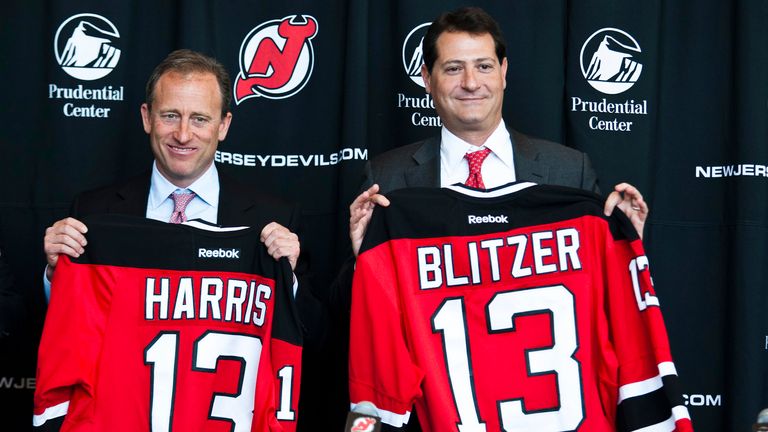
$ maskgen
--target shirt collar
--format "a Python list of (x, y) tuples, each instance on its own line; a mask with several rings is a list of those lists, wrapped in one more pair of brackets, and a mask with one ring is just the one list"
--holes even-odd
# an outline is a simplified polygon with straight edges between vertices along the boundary
[(462, 162), (466, 153), (476, 151), (484, 148), (488, 148), (506, 165), (511, 169), (514, 169), (513, 158), (513, 154), (509, 132), (506, 127), (503, 118), (497, 127), (487, 139), (483, 145), (479, 147), (471, 144), (463, 140), (451, 132), (443, 125), (441, 132), (441, 158), (448, 167), (450, 173)]
[[(217, 169), (213, 162), (210, 167), (194, 182), (185, 189), (193, 192), (207, 204), (214, 207), (218, 207), (219, 195), (219, 179)], [(162, 175), (157, 167), (156, 160), (153, 164), (148, 206), (153, 209), (157, 209), (175, 190), (185, 190), (174, 185)]]

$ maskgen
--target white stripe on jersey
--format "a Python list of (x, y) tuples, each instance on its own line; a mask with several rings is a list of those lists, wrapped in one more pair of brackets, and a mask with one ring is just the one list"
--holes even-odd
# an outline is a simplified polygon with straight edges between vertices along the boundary
[(450, 189), (465, 195), (480, 198), (492, 198), (507, 195), (536, 185), (536, 183), (528, 182), (523, 182), (521, 183), (511, 184), (487, 190), (478, 190), (469, 188), (461, 184), (446, 186), (447, 189)]
[(66, 415), (68, 411), (69, 401), (67, 401), (57, 405), (49, 407), (41, 414), (37, 415), (33, 415), (33, 426), (36, 427), (42, 426), (46, 421)]
[(619, 394), (618, 403), (630, 398), (650, 393), (662, 387), (663, 387), (662, 377), (670, 375), (677, 375), (676, 368), (672, 362), (663, 362), (658, 365), (659, 375), (653, 377), (642, 381), (624, 385), (619, 388)]
[(658, 368), (661, 376), (676, 375), (677, 375), (676, 369), (674, 363), (672, 362), (663, 362), (658, 365)]
[(690, 415), (687, 409), (687, 407), (680, 405), (679, 405), (672, 408), (673, 418), (674, 416), (675, 420), (686, 419), (690, 420)]
[(227, 232), (243, 230), (250, 228), (247, 226), (225, 227), (221, 227), (217, 225), (211, 224), (203, 220), (199, 219), (190, 220), (182, 223), (184, 225), (191, 226), (198, 229), (214, 232)]

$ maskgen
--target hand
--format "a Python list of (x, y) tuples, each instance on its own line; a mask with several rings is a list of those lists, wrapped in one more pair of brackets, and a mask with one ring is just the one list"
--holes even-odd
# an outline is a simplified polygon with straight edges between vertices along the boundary
[(84, 251), (84, 247), (87, 243), (84, 235), (87, 231), (87, 227), (83, 223), (76, 219), (69, 217), (58, 221), (46, 229), (46, 233), (44, 239), (44, 250), (47, 261), (46, 277), (51, 280), (60, 254), (64, 254), (74, 258), (79, 257)]
[(260, 235), (260, 239), (268, 249), (268, 253), (276, 260), (282, 257), (287, 257), (292, 269), (295, 270), (300, 252), (300, 244), (298, 236), (283, 226), (275, 222), (271, 222), (264, 227)]
[(639, 191), (633, 186), (627, 183), (621, 183), (615, 186), (614, 190), (608, 197), (605, 203), (604, 212), (606, 216), (609, 216), (617, 206), (630, 220), (637, 231), (642, 240), (643, 235), (644, 225), (649, 213), (649, 208)]
[(379, 186), (375, 184), (368, 189), (360, 194), (353, 202), (350, 206), (350, 236), (353, 252), (356, 258), (357, 257), (375, 206), (378, 205), (385, 207), (389, 206), (390, 202), (385, 196), (378, 194)]

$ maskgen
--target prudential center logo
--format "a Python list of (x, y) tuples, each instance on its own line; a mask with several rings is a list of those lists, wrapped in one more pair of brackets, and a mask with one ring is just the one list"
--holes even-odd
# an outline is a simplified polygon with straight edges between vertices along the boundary
[(638, 56), (641, 52), (640, 46), (632, 36), (621, 30), (614, 28), (603, 28), (592, 34), (583, 45), (580, 54), (581, 71), (584, 77), (593, 88), (605, 94), (619, 94), (629, 89), (637, 82), (642, 72), (643, 66), (639, 61)]
[(92, 81), (105, 77), (116, 67), (120, 59), (121, 50), (115, 47), (115, 43), (121, 37), (114, 24), (107, 19), (99, 15), (88, 13), (83, 13), (71, 17), (62, 23), (57, 30), (54, 41), (54, 50), (58, 63), (67, 74), (79, 80)]
[(424, 63), (422, 47), (423, 39), (428, 28), (432, 22), (428, 22), (416, 26), (406, 37), (403, 43), (402, 50), (402, 60), (405, 71), (412, 81), (423, 88), (425, 85), (421, 75), (421, 67)]

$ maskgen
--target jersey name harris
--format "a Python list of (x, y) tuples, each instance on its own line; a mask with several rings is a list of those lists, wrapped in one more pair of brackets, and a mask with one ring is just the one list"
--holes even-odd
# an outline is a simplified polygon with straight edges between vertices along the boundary
[(146, 277), (144, 304), (144, 319), (149, 321), (154, 320), (214, 320), (261, 327), (265, 323), (269, 301), (272, 295), (272, 287), (260, 281), (233, 278), (202, 276), (182, 276), (173, 278), (165, 277)]
[[(516, 279), (534, 275), (580, 270), (582, 266), (578, 253), (580, 246), (579, 232), (573, 227), (511, 235), (497, 236), (481, 240), (465, 241), (453, 239), (439, 245), (421, 246), (416, 249), (420, 289), (424, 290), (444, 287), (456, 287), (483, 284), (482, 274), (490, 275), (491, 282), (499, 282), (504, 274)], [(509, 263), (506, 268), (502, 268), (502, 263)]]

